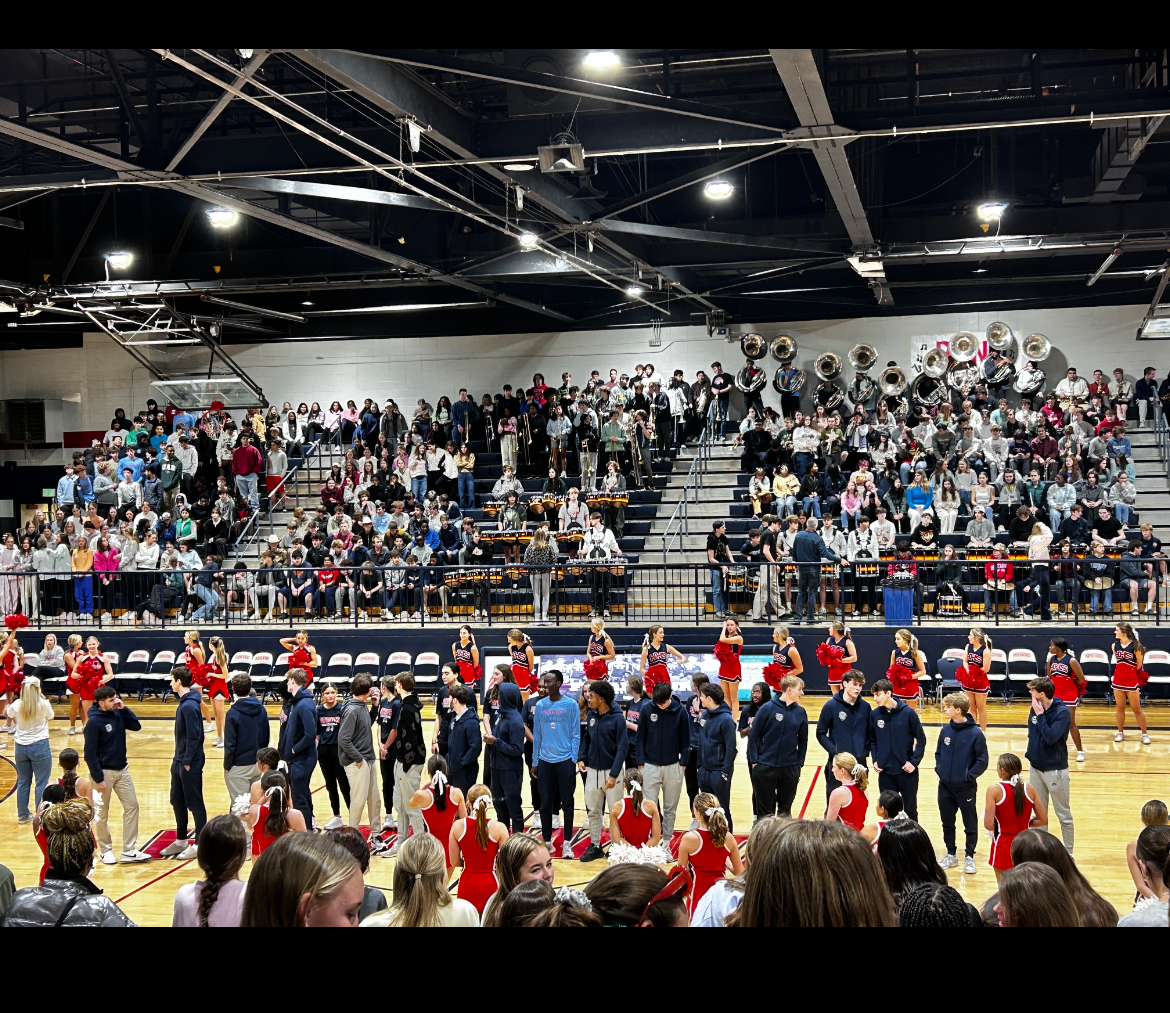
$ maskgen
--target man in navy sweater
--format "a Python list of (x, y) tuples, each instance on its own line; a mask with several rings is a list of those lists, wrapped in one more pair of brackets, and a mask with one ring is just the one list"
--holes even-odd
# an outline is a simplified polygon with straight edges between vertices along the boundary
[(879, 775), (879, 791), (892, 790), (901, 793), (905, 813), (911, 820), (918, 821), (917, 796), (919, 781), (919, 769), (926, 747), (926, 737), (916, 711), (894, 696), (892, 683), (884, 678), (876, 681), (872, 688), (875, 705), (869, 716), (869, 747), (875, 769)]
[(543, 694), (533, 708), (532, 735), (532, 768), (538, 788), (542, 837), (552, 854), (552, 834), (555, 802), (559, 801), (563, 819), (562, 826), (564, 833), (562, 858), (574, 858), (571, 843), (574, 827), (575, 762), (580, 746), (580, 729), (579, 712), (576, 700), (564, 696), (561, 691), (563, 676), (559, 670), (547, 670), (540, 675), (540, 687)]
[(706, 682), (699, 689), (700, 702), (705, 712), (701, 717), (700, 737), (697, 760), (698, 785), (700, 792), (708, 792), (715, 795), (726, 814), (729, 831), (733, 829), (730, 802), (731, 786), (737, 752), (737, 728), (720, 686)]
[(1029, 781), (1045, 805), (1054, 808), (1061, 825), (1062, 839), (1067, 850), (1072, 854), (1074, 843), (1074, 825), (1070, 805), (1069, 771), (1067, 741), (1072, 716), (1063, 700), (1055, 698), (1055, 686), (1052, 679), (1045, 676), (1031, 681), (1028, 685), (1032, 701), (1028, 727), (1028, 744), (1026, 755), (1030, 765)]
[(482, 732), (474, 707), (474, 698), (468, 687), (460, 683), (450, 689), (453, 716), (449, 728), (447, 760), (450, 785), (459, 789), (465, 794), (477, 781), (479, 756), (482, 750)]
[(591, 842), (580, 861), (589, 862), (605, 856), (600, 846), (602, 819), (625, 794), (621, 783), (630, 740), (623, 713), (614, 704), (614, 689), (607, 681), (595, 681), (587, 684), (591, 705), (584, 730), (580, 732), (577, 769), (585, 775), (584, 799), (587, 812), (586, 825)]
[[(820, 584), (820, 568), (817, 564), (823, 559), (831, 559), (846, 568), (850, 565), (849, 561), (832, 552), (817, 533), (818, 520), (811, 516), (806, 523), (806, 530), (799, 532), (794, 538), (791, 551), (794, 562), (804, 564), (799, 567), (799, 582), (798, 603), (793, 623), (800, 624), (802, 612), (810, 623), (816, 622), (814, 614), (816, 591)], [(864, 762), (858, 755), (859, 762)]]
[(101, 803), (94, 822), (94, 831), (100, 847), (102, 863), (109, 865), (116, 864), (108, 821), (112, 797), (116, 793), (123, 808), (123, 845), (120, 860), (124, 862), (147, 861), (150, 856), (136, 848), (139, 817), (139, 805), (127, 761), (126, 730), (140, 730), (141, 725), (135, 714), (125, 706), (112, 686), (105, 685), (96, 689), (84, 729), (84, 755), (95, 790), (101, 793)]
[[(201, 710), (201, 691), (193, 683), (192, 674), (186, 666), (178, 666), (171, 671), (171, 688), (178, 700), (174, 724), (175, 752), (171, 767), (170, 800), (176, 820), (176, 839), (162, 853), (163, 857), (178, 857), (181, 861), (197, 858), (197, 840), (207, 820), (202, 788), (202, 775), (205, 762), (204, 745), (204, 733)], [(188, 810), (194, 819), (194, 841), (188, 842)]]
[(282, 745), (282, 754), (289, 766), (289, 777), (293, 808), (301, 810), (309, 830), (313, 828), (313, 806), (309, 783), (318, 759), (316, 744), (316, 707), (312, 692), (307, 687), (308, 676), (304, 669), (296, 668), (289, 671), (287, 681), (287, 690), (292, 699), (292, 705), (284, 731)]
[(779, 694), (761, 706), (752, 722), (749, 732), (749, 748), (755, 749), (756, 761), (750, 772), (756, 799), (757, 816), (779, 815), (789, 817), (806, 755), (808, 740), (808, 720), (806, 710), (798, 703), (804, 693), (804, 682), (799, 676), (787, 675), (781, 681)]
[(973, 875), (976, 871), (974, 856), (978, 835), (978, 824), (976, 808), (977, 778), (988, 768), (989, 758), (985, 735), (970, 715), (968, 697), (962, 692), (949, 694), (943, 701), (943, 711), (949, 721), (941, 727), (936, 747), (935, 768), (939, 779), (938, 802), (947, 854), (938, 863), (944, 870), (958, 866), (956, 838), (956, 812), (962, 811), (965, 834), (965, 853), (964, 874)]
[(256, 751), (269, 745), (270, 731), (268, 713), (253, 692), (250, 677), (243, 672), (233, 677), (231, 684), (235, 699), (225, 718), (224, 737), (224, 777), (230, 801), (249, 792), (251, 786), (260, 776), (255, 763)]
[(844, 673), (841, 689), (823, 705), (815, 732), (818, 742), (826, 750), (828, 757), (823, 769), (827, 797), (841, 784), (832, 773), (832, 758), (839, 752), (849, 752), (864, 766), (868, 753), (870, 705), (861, 696), (865, 681), (864, 673), (857, 669), (852, 669)]
[(637, 734), (636, 759), (643, 776), (643, 797), (660, 806), (662, 839), (669, 841), (675, 826), (677, 810), (691, 749), (692, 720), (686, 709), (674, 695), (668, 681), (655, 684), (651, 703), (643, 706)]

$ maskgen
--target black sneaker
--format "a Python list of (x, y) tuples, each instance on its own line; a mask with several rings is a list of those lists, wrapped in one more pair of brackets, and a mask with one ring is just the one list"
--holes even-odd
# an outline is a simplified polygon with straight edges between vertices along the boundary
[(590, 862), (605, 857), (605, 853), (601, 847), (591, 843), (579, 859), (582, 862)]

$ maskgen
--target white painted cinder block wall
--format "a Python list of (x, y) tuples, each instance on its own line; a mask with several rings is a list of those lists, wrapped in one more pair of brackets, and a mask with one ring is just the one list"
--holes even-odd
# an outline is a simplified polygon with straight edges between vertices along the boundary
[[(592, 368), (632, 372), (635, 363), (652, 361), (661, 373), (682, 367), (688, 378), (717, 358), (731, 371), (743, 365), (737, 341), (708, 337), (702, 325), (662, 328), (662, 347), (650, 349), (651, 328), (507, 335), (377, 339), (231, 346), (230, 353), (261, 386), (271, 403), (394, 398), (408, 414), (419, 396), (431, 401), (464, 385), (478, 395), (498, 391), (505, 382), (530, 385), (533, 372), (541, 371), (554, 387), (566, 368), (581, 383)], [(1069, 362), (1087, 375), (1094, 368), (1122, 368), (1134, 379), (1145, 365), (1156, 365), (1161, 378), (1168, 363), (1165, 344), (1134, 340), (1145, 311), (1144, 305), (961, 313), (739, 325), (736, 334), (758, 329), (768, 339), (781, 332), (793, 335), (801, 346), (798, 364), (810, 371), (816, 356), (829, 350), (842, 356), (860, 340), (876, 346), (882, 366), (888, 360), (908, 363), (912, 338), (971, 330), (981, 335), (992, 320), (1005, 320), (1020, 336), (1039, 331), (1051, 338), (1056, 350), (1044, 367), (1058, 377)], [(105, 428), (118, 406), (132, 413), (151, 396), (149, 374), (102, 334), (87, 334), (81, 349), (8, 351), (0, 353), (0, 395), (4, 398), (80, 398), (83, 429)], [(769, 385), (764, 403), (779, 403)], [(35, 463), (54, 463), (58, 456), (46, 455)]]

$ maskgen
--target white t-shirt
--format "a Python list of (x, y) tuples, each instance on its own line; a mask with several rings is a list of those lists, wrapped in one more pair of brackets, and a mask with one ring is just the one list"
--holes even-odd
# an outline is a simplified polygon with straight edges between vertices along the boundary
[[(208, 915), (208, 927), (239, 927), (241, 918), (246, 885), (243, 881), (236, 879), (223, 884)], [(204, 883), (201, 881), (182, 885), (175, 895), (172, 927), (199, 927), (198, 915), (199, 899)]]
[(691, 919), (691, 927), (725, 927), (725, 918), (736, 909), (744, 896), (744, 889), (733, 886), (733, 881), (724, 879), (713, 885), (700, 900)]
[(54, 715), (51, 704), (46, 700), (42, 698), (37, 712), (30, 717), (23, 716), (22, 707), (19, 700), (15, 701), (8, 709), (8, 716), (15, 719), (15, 744), (26, 746), (35, 742), (49, 739), (49, 729), (48, 722), (52, 720)]
[[(451, 904), (439, 908), (436, 914), (436, 919), (433, 927), (479, 927), (479, 916), (475, 907), (469, 902), (460, 898), (452, 898)], [(360, 927), (397, 927), (397, 912), (391, 908), (371, 915), (361, 922)]]

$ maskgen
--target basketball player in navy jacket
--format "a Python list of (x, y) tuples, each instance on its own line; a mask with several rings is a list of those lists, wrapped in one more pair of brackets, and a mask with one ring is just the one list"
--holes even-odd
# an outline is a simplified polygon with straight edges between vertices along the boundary
[(841, 689), (822, 707), (816, 730), (817, 740), (829, 755), (823, 771), (826, 788), (826, 799), (841, 784), (832, 774), (832, 758), (839, 752), (849, 752), (864, 766), (868, 752), (870, 704), (860, 696), (865, 683), (864, 673), (857, 669), (852, 669), (843, 674)]
[(872, 688), (875, 705), (869, 716), (870, 748), (874, 768), (879, 772), (879, 790), (894, 790), (902, 795), (904, 811), (911, 820), (918, 821), (917, 796), (919, 781), (919, 768), (926, 749), (926, 737), (916, 711), (894, 696), (892, 683), (884, 678), (876, 681)]
[(724, 699), (722, 688), (712, 683), (704, 683), (699, 690), (700, 701), (706, 712), (701, 718), (697, 764), (699, 792), (709, 792), (717, 797), (727, 816), (728, 830), (732, 829), (730, 798), (732, 780), (737, 749), (737, 732), (736, 723)]

